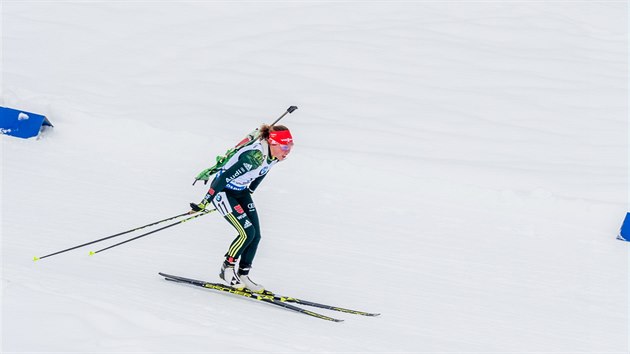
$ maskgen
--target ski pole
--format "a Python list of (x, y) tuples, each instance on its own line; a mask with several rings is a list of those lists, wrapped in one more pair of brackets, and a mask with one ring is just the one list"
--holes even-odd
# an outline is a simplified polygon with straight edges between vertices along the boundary
[(118, 246), (137, 239), (154, 233), (176, 225), (183, 223), (203, 215), (209, 214), (210, 213), (216, 211), (216, 209), (209, 210), (204, 210), (197, 214), (187, 218), (168, 225), (152, 231), (148, 232), (132, 238), (104, 248), (94, 252), (90, 251), (89, 255), (93, 255), (114, 247)]
[(271, 126), (273, 126), (277, 123), (287, 114), (289, 114), (298, 109), (298, 107), (296, 106), (290, 106), (287, 110), (287, 111), (282, 114), (278, 119), (271, 124)]
[(82, 247), (88, 245), (106, 240), (115, 237), (123, 235), (129, 233), (162, 223), (168, 221), (178, 218), (182, 216), (188, 215), (188, 212), (182, 214), (171, 217), (158, 221), (142, 226), (129, 230), (125, 231), (109, 236), (89, 242), (76, 246), (69, 248), (40, 257), (34, 257), (32, 261), (37, 261), (41, 259), (45, 258), (62, 253)]

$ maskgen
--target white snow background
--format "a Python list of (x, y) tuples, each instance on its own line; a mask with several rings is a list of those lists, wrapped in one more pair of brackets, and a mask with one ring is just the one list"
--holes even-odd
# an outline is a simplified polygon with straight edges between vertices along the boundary
[[(0, 138), (2, 153), (2, 352), (125, 353), (273, 352), (440, 353), (619, 353), (628, 351), (628, 244), (614, 239), (627, 209), (628, 155), (628, 10), (627, 1), (298, 1), (1, 1), (1, 104), (46, 115), (55, 126), (39, 139)], [(128, 235), (34, 262), (33, 258), (187, 211), (189, 202), (201, 200), (208, 187), (191, 184), (195, 175), (252, 129), (281, 115), (290, 104), (300, 108), (281, 122), (291, 128), (296, 144), (289, 159), (275, 167), (254, 195), (261, 217), (263, 237), (251, 276), (277, 293), (383, 314), (375, 319), (317, 309), (346, 322), (329, 322), (230, 295), (164, 281), (158, 271), (215, 281), (223, 256), (236, 231), (217, 215), (206, 216), (89, 257), (88, 253), (140, 233)]]

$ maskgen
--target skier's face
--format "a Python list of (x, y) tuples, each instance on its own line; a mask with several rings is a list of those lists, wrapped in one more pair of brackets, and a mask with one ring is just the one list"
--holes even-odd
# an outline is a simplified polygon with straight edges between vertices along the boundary
[(270, 149), (272, 156), (280, 161), (286, 159), (291, 150), (293, 146), (292, 142), (291, 144), (287, 145), (274, 144), (270, 144)]

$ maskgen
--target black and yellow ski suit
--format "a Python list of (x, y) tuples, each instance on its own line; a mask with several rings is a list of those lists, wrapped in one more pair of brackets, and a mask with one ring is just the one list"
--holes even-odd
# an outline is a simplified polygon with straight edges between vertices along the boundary
[(211, 201), (219, 213), (237, 230), (238, 234), (229, 247), (226, 253), (226, 258), (232, 263), (240, 258), (239, 269), (249, 269), (254, 259), (261, 237), (259, 219), (254, 201), (251, 196), (269, 170), (278, 160), (271, 157), (268, 145), (264, 140), (245, 147), (232, 157), (218, 173), (212, 182), (209, 190), (202, 204), (206, 204)]

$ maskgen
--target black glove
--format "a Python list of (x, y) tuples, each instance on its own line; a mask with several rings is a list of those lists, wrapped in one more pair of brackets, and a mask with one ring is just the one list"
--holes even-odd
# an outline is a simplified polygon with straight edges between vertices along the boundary
[(190, 206), (193, 211), (198, 212), (204, 210), (205, 210), (206, 204), (202, 203), (198, 204), (192, 203), (190, 203)]
[(190, 204), (191, 209), (196, 212), (198, 212), (206, 209), (206, 206), (213, 200), (215, 193), (215, 192), (211, 187), (210, 189), (204, 198), (199, 204), (191, 203)]

